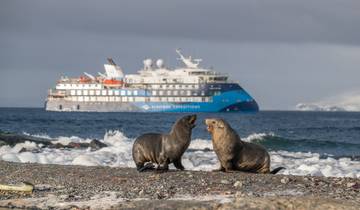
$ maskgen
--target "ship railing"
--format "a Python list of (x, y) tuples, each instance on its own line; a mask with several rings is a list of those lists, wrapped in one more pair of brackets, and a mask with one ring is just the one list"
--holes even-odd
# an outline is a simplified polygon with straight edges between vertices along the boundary
[(50, 89), (49, 88), (48, 95), (50, 97), (64, 97), (66, 96), (66, 92), (62, 90)]

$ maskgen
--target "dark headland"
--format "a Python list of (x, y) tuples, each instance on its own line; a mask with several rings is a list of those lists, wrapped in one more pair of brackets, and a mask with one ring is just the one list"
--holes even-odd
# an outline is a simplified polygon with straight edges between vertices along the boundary
[(89, 167), (15, 163), (0, 161), (0, 184), (14, 184), (22, 182), (30, 182), (35, 186), (34, 191), (30, 194), (4, 191), (0, 191), (0, 207), (44, 209), (67, 209), (71, 208), (80, 209), (117, 209), (121, 208), (130, 209), (255, 209), (344, 209), (360, 209), (360, 179), (348, 178), (338, 178), (303, 176), (293, 176), (243, 173), (233, 173), (194, 171), (170, 171), (166, 173), (157, 173), (151, 172), (139, 173), (133, 168)]

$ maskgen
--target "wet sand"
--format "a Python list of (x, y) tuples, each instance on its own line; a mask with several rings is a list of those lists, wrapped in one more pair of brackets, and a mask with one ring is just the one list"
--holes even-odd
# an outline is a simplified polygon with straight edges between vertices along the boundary
[(25, 181), (36, 185), (33, 193), (29, 194), (0, 191), (0, 207), (47, 209), (51, 208), (60, 209), (78, 208), (83, 209), (89, 208), (94, 209), (116, 209), (120, 208), (131, 209), (190, 209), (194, 208), (213, 209), (321, 209), (360, 209), (360, 179), (348, 178), (334, 178), (303, 176), (293, 176), (262, 174), (210, 172), (200, 171), (171, 171), (164, 173), (151, 172), (139, 173), (133, 168), (88, 167), (15, 163), (0, 161), (0, 184), (14, 184)]

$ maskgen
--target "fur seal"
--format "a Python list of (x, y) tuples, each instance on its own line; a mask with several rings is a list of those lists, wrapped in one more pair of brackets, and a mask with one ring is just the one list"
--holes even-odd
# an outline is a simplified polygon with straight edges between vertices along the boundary
[(172, 162), (177, 169), (184, 170), (184, 167), (181, 162), (181, 158), (183, 154), (188, 147), (190, 143), (192, 130), (195, 126), (195, 122), (197, 117), (196, 115), (189, 115), (181, 118), (176, 121), (171, 130), (169, 134), (149, 133), (144, 134), (138, 137), (135, 141), (133, 145), (132, 151), (133, 159), (139, 172), (149, 169), (154, 168), (153, 162), (158, 165), (157, 170), (168, 170), (168, 165)]
[(246, 142), (242, 141), (238, 135), (224, 119), (215, 119), (206, 119), (205, 124), (207, 125), (207, 129), (212, 136), (212, 141), (215, 153), (217, 155), (221, 165), (219, 169), (214, 171), (223, 171), (227, 172), (232, 171), (241, 171), (257, 173), (268, 173), (275, 174), (282, 169), (284, 169), (283, 167), (279, 167), (270, 172), (270, 157), (268, 153), (265, 148), (260, 145)]

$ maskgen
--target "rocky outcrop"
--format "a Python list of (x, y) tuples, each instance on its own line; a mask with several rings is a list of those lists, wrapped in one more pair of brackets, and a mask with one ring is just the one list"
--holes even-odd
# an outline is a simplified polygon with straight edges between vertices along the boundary
[[(81, 149), (90, 148), (93, 150), (97, 150), (107, 146), (106, 144), (101, 142), (101, 141), (94, 139), (87, 143), (70, 142), (69, 144), (54, 143), (48, 139), (40, 138), (26, 135), (10, 133), (8, 132), (1, 132), (0, 130), (0, 146), (8, 145), (11, 146), (15, 146), (16, 144), (28, 142), (33, 142), (37, 144), (41, 145), (41, 148), (48, 147), (48, 148), (67, 149)], [(28, 151), (24, 148), (19, 151), (22, 152)]]

